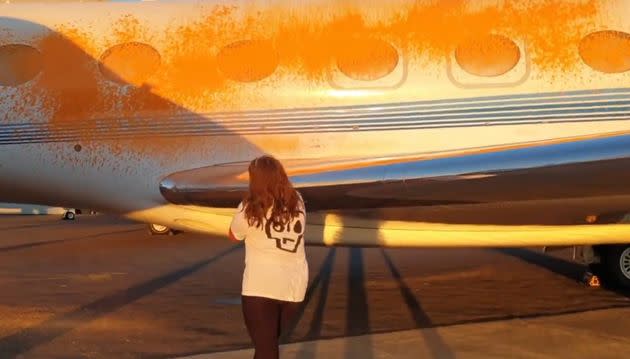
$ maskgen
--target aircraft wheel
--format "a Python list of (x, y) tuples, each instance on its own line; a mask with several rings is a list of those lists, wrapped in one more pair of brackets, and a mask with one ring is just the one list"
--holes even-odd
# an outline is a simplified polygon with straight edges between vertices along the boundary
[(606, 246), (602, 257), (603, 261), (603, 266), (606, 272), (606, 277), (610, 282), (613, 285), (625, 288), (630, 288), (630, 245), (613, 245), (609, 246)]
[(148, 224), (149, 230), (152, 235), (171, 235), (174, 233), (173, 232), (169, 227), (157, 224)]
[(63, 219), (66, 220), (75, 220), (76, 215), (75, 214), (73, 211), (66, 211), (64, 214)]

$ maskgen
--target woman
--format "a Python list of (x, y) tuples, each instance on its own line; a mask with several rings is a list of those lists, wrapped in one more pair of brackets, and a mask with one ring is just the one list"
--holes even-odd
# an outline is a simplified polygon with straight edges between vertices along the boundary
[(278, 340), (281, 332), (288, 325), (304, 298), (308, 281), (308, 265), (305, 257), (304, 242), (305, 218), (305, 207), (301, 197), (291, 184), (281, 163), (271, 156), (262, 156), (252, 161), (249, 166), (249, 192), (239, 206), (230, 226), (229, 235), (232, 240), (245, 241), (245, 266), (242, 285), (242, 308), (246, 326), (255, 347), (255, 359), (279, 358)]

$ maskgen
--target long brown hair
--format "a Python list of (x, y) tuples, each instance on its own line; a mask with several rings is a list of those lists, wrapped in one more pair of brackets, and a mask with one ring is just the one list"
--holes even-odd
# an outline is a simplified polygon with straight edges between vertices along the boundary
[(271, 221), (273, 225), (277, 227), (284, 226), (300, 214), (301, 199), (289, 180), (287, 175), (282, 165), (278, 160), (271, 156), (266, 155), (254, 159), (250, 164), (248, 169), (249, 173), (249, 191), (244, 201), (245, 211), (245, 216), (250, 226), (260, 227), (262, 223), (271, 207), (271, 216), (267, 220)]

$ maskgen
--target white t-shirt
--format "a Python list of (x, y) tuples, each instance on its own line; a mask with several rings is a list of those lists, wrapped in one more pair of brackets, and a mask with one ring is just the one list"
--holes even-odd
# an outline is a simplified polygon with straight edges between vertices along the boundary
[[(308, 265), (305, 255), (304, 243), (305, 221), (305, 209), (302, 202), (301, 207), (302, 213), (283, 228), (275, 228), (270, 221), (265, 220), (261, 227), (248, 226), (243, 204), (241, 202), (229, 228), (236, 239), (245, 241), (245, 266), (242, 285), (242, 295), (263, 297), (292, 302), (300, 302), (304, 300), (308, 279)], [(271, 211), (267, 215), (268, 219)]]

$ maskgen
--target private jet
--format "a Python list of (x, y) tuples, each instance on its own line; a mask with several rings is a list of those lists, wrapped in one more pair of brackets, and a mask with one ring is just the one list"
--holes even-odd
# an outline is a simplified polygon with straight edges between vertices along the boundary
[(177, 1), (6, 1), (0, 4), (0, 201), (92, 209), (143, 222), (157, 235), (185, 231), (225, 236), (233, 212), (247, 189), (247, 164), (258, 155), (269, 154), (281, 159), (306, 202), (309, 213), (305, 241), (312, 245), (404, 247), (577, 247), (582, 261), (611, 283), (630, 287), (630, 22), (630, 0), (536, 0), (526, 1), (478, 0), (298, 1), (191, 0)]

